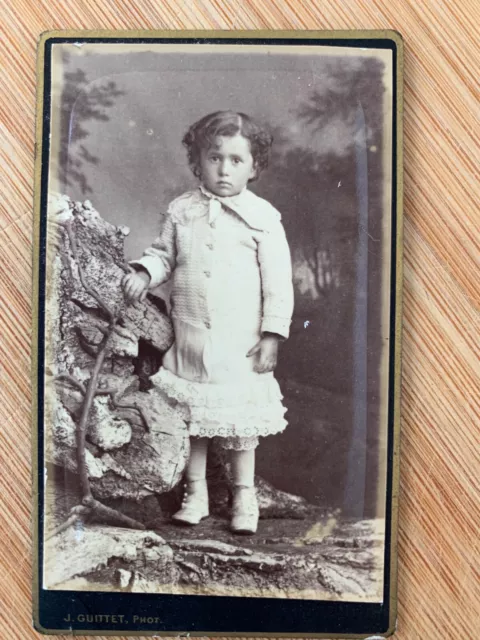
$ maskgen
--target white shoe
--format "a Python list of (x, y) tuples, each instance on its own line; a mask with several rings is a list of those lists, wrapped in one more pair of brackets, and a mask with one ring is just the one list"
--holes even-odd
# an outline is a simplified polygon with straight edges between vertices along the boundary
[(231, 529), (234, 533), (246, 535), (254, 534), (257, 530), (259, 515), (259, 511), (258, 504), (254, 487), (241, 486), (237, 486), (234, 490), (232, 509)]
[(187, 481), (181, 509), (172, 516), (173, 520), (179, 523), (190, 525), (197, 525), (203, 519), (209, 516), (209, 509), (208, 492), (206, 480)]

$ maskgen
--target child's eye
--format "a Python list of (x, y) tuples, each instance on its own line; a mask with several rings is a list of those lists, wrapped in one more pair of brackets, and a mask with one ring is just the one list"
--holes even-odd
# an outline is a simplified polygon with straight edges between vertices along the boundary
[(233, 164), (237, 165), (237, 164), (241, 163), (241, 159), (239, 158), (233, 158)]
[(219, 156), (210, 156), (210, 160), (213, 162), (215, 162), (219, 161)]

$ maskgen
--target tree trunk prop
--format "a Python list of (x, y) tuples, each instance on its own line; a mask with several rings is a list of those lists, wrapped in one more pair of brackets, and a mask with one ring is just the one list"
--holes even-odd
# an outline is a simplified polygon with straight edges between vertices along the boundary
[(52, 535), (56, 534), (80, 520), (88, 520), (92, 518), (108, 524), (144, 530), (144, 524), (124, 515), (120, 512), (104, 505), (93, 497), (91, 488), (86, 459), (86, 438), (88, 431), (88, 422), (93, 401), (96, 395), (109, 395), (115, 408), (131, 409), (138, 412), (146, 429), (148, 425), (141, 409), (135, 405), (122, 405), (117, 398), (119, 390), (113, 389), (103, 389), (98, 387), (98, 379), (109, 345), (110, 339), (115, 331), (120, 318), (119, 314), (112, 310), (95, 290), (91, 288), (85, 280), (78, 253), (77, 243), (71, 220), (65, 226), (70, 245), (72, 256), (77, 266), (80, 281), (84, 289), (98, 304), (105, 313), (108, 319), (108, 326), (98, 347), (95, 354), (95, 361), (91, 376), (86, 387), (79, 380), (67, 374), (61, 374), (56, 377), (57, 380), (67, 381), (84, 395), (81, 413), (76, 430), (76, 453), (79, 479), (82, 498), (82, 504), (72, 509), (68, 518)]

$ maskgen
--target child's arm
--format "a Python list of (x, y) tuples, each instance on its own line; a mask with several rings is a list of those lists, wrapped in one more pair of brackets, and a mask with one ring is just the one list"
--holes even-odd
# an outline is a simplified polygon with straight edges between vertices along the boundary
[(292, 276), (292, 266), (290, 252), (283, 226), (278, 218), (269, 225), (268, 229), (264, 231), (258, 245), (258, 257), (260, 268), (262, 284), (263, 311), (261, 328), (262, 334), (275, 334), (284, 339), (288, 338), (293, 309), (294, 299)]
[(144, 298), (148, 288), (154, 288), (161, 284), (169, 279), (175, 266), (175, 226), (171, 216), (169, 215), (166, 220), (161, 234), (144, 253), (141, 259), (129, 262), (130, 266), (135, 270), (135, 273), (128, 274), (123, 281), (123, 285), (125, 296), (129, 302), (135, 302)]
[(294, 299), (292, 277), (292, 269), (290, 252), (283, 227), (278, 217), (263, 234), (258, 246), (258, 256), (260, 267), (262, 283), (263, 312), (261, 330), (262, 336), (258, 343), (248, 352), (247, 358), (259, 353), (255, 369), (259, 374), (273, 371), (277, 363), (278, 347), (281, 340), (288, 338), (293, 308)]

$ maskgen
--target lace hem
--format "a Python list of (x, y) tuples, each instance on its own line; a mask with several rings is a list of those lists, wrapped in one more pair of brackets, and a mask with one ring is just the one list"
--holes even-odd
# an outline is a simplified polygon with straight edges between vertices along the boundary
[(153, 385), (164, 392), (171, 398), (180, 403), (188, 404), (191, 408), (227, 409), (240, 408), (247, 404), (262, 406), (273, 403), (280, 403), (283, 398), (279, 385), (273, 376), (266, 374), (262, 375), (256, 374), (247, 382), (231, 383), (227, 384), (201, 383), (183, 379), (162, 367), (151, 379)]
[(270, 422), (256, 423), (254, 427), (251, 422), (242, 422), (237, 420), (229, 424), (210, 420), (207, 422), (198, 422), (188, 421), (189, 436), (202, 437), (212, 438), (216, 437), (225, 438), (233, 438), (240, 437), (244, 438), (272, 435), (282, 432), (288, 424), (284, 418)]
[(172, 408), (188, 425), (190, 436), (214, 438), (243, 437), (247, 438), (271, 435), (283, 431), (288, 423), (284, 417), (286, 410), (281, 401), (282, 396), (278, 383), (273, 376), (264, 379), (260, 376), (254, 378), (253, 382), (245, 385), (221, 385), (190, 382), (179, 377), (162, 368), (151, 379), (155, 386), (155, 393), (159, 393)]

